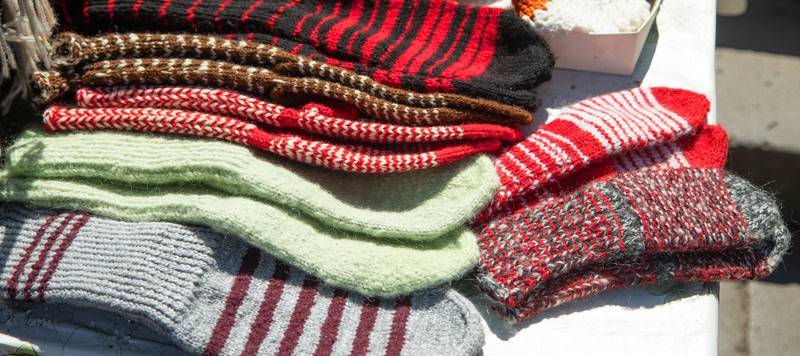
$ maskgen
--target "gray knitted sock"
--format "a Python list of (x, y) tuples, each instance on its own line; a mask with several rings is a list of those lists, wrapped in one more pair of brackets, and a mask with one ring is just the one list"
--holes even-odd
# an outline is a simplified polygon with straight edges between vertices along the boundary
[(484, 341), (478, 314), (466, 299), (451, 290), (439, 288), (396, 299), (368, 299), (327, 285), (233, 238), (223, 237), (206, 230), (165, 223), (126, 223), (80, 214), (28, 209), (7, 204), (0, 209), (0, 291), (11, 299), (72, 304), (116, 312), (148, 325), (191, 353), (214, 355), (319, 354), (463, 355), (476, 353)]

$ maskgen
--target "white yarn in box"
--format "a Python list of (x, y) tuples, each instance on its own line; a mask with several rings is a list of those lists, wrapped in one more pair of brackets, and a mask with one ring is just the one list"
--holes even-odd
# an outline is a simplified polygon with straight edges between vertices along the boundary
[(656, 16), (661, 0), (652, 0), (650, 13), (647, 19), (637, 30), (630, 32), (604, 33), (590, 33), (579, 31), (560, 31), (543, 35), (556, 59), (555, 67), (559, 68), (606, 73), (621, 75), (630, 75), (634, 72), (638, 59)]

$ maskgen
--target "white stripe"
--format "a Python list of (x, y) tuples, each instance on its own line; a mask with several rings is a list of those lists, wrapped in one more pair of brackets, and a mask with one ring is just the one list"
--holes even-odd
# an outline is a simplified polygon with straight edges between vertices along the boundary
[(353, 294), (348, 297), (342, 316), (337, 337), (332, 349), (332, 355), (347, 355), (351, 354), (353, 343), (358, 325), (359, 325), (362, 308), (363, 297)]
[(612, 146), (610, 142), (599, 132), (597, 128), (592, 125), (590, 125), (586, 122), (581, 117), (571, 113), (571, 111), (561, 114), (558, 118), (563, 120), (568, 121), (574, 124), (580, 129), (588, 133), (594, 137), (602, 145), (606, 148), (607, 153), (612, 151)]
[(275, 261), (271, 258), (265, 258), (265, 255), (259, 253), (259, 264), (254, 272), (244, 300), (238, 310), (234, 325), (227, 339), (221, 354), (226, 355), (239, 355), (243, 351), (250, 333), (254, 332), (253, 323), (257, 316), (268, 286), (269, 279), (275, 271)]
[(380, 355), (385, 354), (390, 335), (393, 318), (397, 301), (390, 298), (382, 299), (376, 318), (375, 322), (369, 337), (369, 354)]
[(321, 332), (321, 328), (328, 315), (328, 309), (334, 296), (334, 288), (326, 284), (320, 284), (318, 287), (318, 294), (316, 298), (304, 327), (302, 334), (299, 339), (293, 354), (299, 356), (311, 353), (316, 349), (319, 342)]
[(565, 137), (555, 133), (542, 128), (537, 131), (538, 134), (545, 135), (558, 140), (565, 144), (574, 150), (581, 159), (584, 164), (589, 164), (591, 159), (587, 156), (571, 141)]
[(290, 321), (293, 312), (294, 312), (301, 288), (306, 275), (297, 268), (290, 268), (289, 275), (285, 283), (284, 290), (274, 311), (269, 332), (260, 346), (258, 354), (263, 355), (269, 354), (269, 348), (279, 347), (287, 331), (287, 327)]

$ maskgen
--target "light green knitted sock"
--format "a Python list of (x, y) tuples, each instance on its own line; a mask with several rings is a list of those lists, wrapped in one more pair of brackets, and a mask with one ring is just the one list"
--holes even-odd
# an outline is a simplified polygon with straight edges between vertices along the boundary
[(370, 238), (362, 235), (331, 228), (316, 221), (249, 198), (221, 195), (216, 190), (194, 185), (139, 185), (78, 178), (72, 181), (30, 177), (9, 178), (9, 172), (0, 172), (0, 199), (86, 212), (127, 221), (160, 221), (208, 226), (224, 235), (237, 236), (283, 261), (296, 266), (330, 284), (371, 296), (392, 297), (448, 282), (461, 276), (478, 262), (479, 253), (475, 234), (463, 227), (438, 239), (426, 242), (405, 242)]
[(492, 199), (499, 186), (499, 180), (488, 157), (475, 157), (443, 167), (396, 174), (361, 174), (333, 171), (255, 153), (242, 146), (210, 139), (192, 139), (155, 135), (101, 132), (84, 132), (52, 134), (29, 130), (7, 149), (7, 168), (13, 175), (46, 178), (99, 178), (132, 183), (177, 185), (187, 183), (200, 183), (220, 191), (274, 204), (309, 215), (330, 226), (373, 236), (417, 240), (434, 239), (460, 228)]

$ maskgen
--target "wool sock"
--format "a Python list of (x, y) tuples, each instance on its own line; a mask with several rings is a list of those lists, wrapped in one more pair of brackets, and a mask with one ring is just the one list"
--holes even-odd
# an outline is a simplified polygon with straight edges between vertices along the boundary
[(287, 131), (269, 130), (235, 118), (195, 112), (169, 109), (130, 108), (94, 108), (88, 109), (63, 107), (59, 105), (52, 105), (44, 113), (44, 127), (50, 131), (81, 130), (124, 130), (168, 133), (209, 137), (238, 143), (263, 150), (289, 159), (335, 170), (359, 173), (387, 173), (404, 172), (442, 166), (481, 153), (494, 151), (500, 148), (500, 141), (491, 139), (457, 142), (446, 142), (397, 145), (358, 145), (325, 140), (319, 137)]
[(476, 156), (448, 166), (398, 174), (369, 175), (338, 172), (257, 154), (243, 146), (209, 139), (185, 139), (178, 137), (110, 132), (76, 132), (51, 134), (28, 129), (5, 150), (5, 158), (8, 170), (16, 176), (75, 179), (93, 177), (112, 180), (124, 176), (126, 182), (148, 185), (182, 185), (201, 184), (232, 195), (246, 196), (265, 203), (273, 203), (313, 218), (333, 228), (401, 240), (433, 240), (459, 229), (489, 202), (500, 183), (487, 156)]
[(654, 283), (660, 280), (716, 281), (723, 278), (738, 279), (760, 278), (771, 272), (788, 247), (790, 235), (781, 220), (777, 204), (769, 195), (738, 177), (717, 169), (682, 168), (678, 169), (647, 169), (618, 174), (609, 180), (590, 183), (568, 194), (543, 199), (512, 215), (496, 219), (482, 228), (480, 239), (482, 257), (478, 279), (480, 286), (497, 303), (500, 313), (517, 321), (522, 321), (548, 308), (609, 288)]
[(447, 107), (420, 108), (389, 101), (343, 85), (314, 78), (299, 78), (282, 76), (262, 67), (249, 67), (227, 62), (173, 58), (141, 59), (103, 61), (87, 66), (83, 72), (63, 74), (56, 72), (37, 72), (32, 78), (32, 85), (38, 103), (50, 103), (67, 92), (86, 86), (151, 85), (171, 84), (176, 85), (200, 85), (230, 88), (267, 96), (274, 102), (289, 105), (306, 102), (316, 97), (327, 98), (352, 105), (373, 120), (412, 125), (430, 125), (454, 123), (490, 122), (512, 126), (531, 123), (532, 118), (530, 114), (514, 117), (508, 117)]
[(532, 108), (539, 103), (531, 89), (550, 78), (554, 60), (546, 43), (512, 12), (494, 8), (464, 6), (448, 0), (435, 0), (420, 2), (405, 0), (360, 0), (349, 2), (340, 0), (259, 2), (248, 0), (234, 0), (222, 2), (201, 2), (190, 0), (141, 1), (137, 0), (115, 0), (110, 6), (107, 0), (58, 0), (57, 8), (66, 27), (82, 33), (137, 32), (256, 33), (271, 36), (254, 38), (265, 42), (270, 41), (293, 53), (302, 53), (329, 64), (338, 65), (369, 76), (387, 85), (429, 92), (452, 92), (499, 101), (504, 103)]
[(560, 178), (541, 185), (536, 189), (519, 196), (512, 201), (508, 201), (497, 209), (486, 208), (472, 221), (476, 224), (485, 223), (495, 216), (508, 216), (535, 203), (539, 200), (562, 194), (566, 194), (586, 184), (613, 178), (616, 174), (643, 169), (709, 168), (720, 169), (724, 167), (727, 156), (728, 146), (728, 137), (724, 129), (716, 125), (703, 125), (698, 130), (696, 134), (683, 137), (675, 141), (666, 142), (658, 145), (619, 153), (587, 167), (570, 173)]
[(387, 86), (375, 81), (371, 78), (337, 66), (327, 64), (284, 51), (272, 45), (241, 40), (237, 41), (215, 36), (183, 34), (128, 33), (89, 37), (85, 37), (72, 33), (61, 33), (54, 39), (53, 62), (61, 67), (61, 71), (75, 71), (83, 66), (100, 61), (121, 59), (174, 57), (217, 60), (258, 67), (266, 67), (277, 74), (294, 77), (309, 77), (334, 82), (391, 102), (412, 107), (431, 108), (451, 108), (463, 110), (476, 117), (487, 116), (495, 117), (498, 122), (503, 118), (514, 118), (513, 122), (528, 123), (532, 121), (531, 113), (525, 109), (489, 100), (446, 93), (426, 94)]
[(362, 121), (357, 111), (352, 106), (331, 101), (316, 101), (306, 104), (300, 110), (270, 103), (254, 97), (222, 89), (212, 89), (196, 87), (176, 87), (164, 86), (158, 87), (133, 86), (129, 87), (102, 87), (82, 88), (77, 91), (75, 98), (77, 105), (84, 108), (101, 108), (105, 107), (126, 108), (155, 108), (188, 110), (210, 114), (225, 115), (241, 119), (263, 123), (277, 128), (296, 129), (314, 134), (358, 142), (391, 144), (451, 141), (482, 139), (497, 139), (507, 141), (518, 141), (523, 137), (520, 130), (500, 125), (486, 124), (468, 124), (441, 126), (426, 126), (420, 127), (368, 122)]
[(459, 355), (476, 353), (484, 341), (479, 314), (467, 300), (454, 291), (439, 288), (393, 299), (370, 299), (330, 286), (235, 239), (218, 235), (204, 229), (165, 223), (127, 223), (71, 212), (58, 212), (7, 205), (0, 208), (0, 254), (4, 263), (0, 265), (0, 290), (5, 298), (41, 302), (64, 303), (115, 312), (144, 323), (191, 353), (208, 355), (319, 354), (381, 354), (402, 355), (436, 354)]
[(681, 89), (656, 87), (652, 88), (640, 88), (603, 95), (579, 102), (568, 107), (555, 119), (539, 128), (525, 140), (512, 146), (498, 156), (496, 162), (497, 172), (501, 179), (501, 187), (489, 210), (498, 210), (518, 197), (560, 177), (603, 160), (610, 156), (629, 150), (656, 145), (674, 140), (692, 133), (705, 123), (710, 104), (704, 95)]

